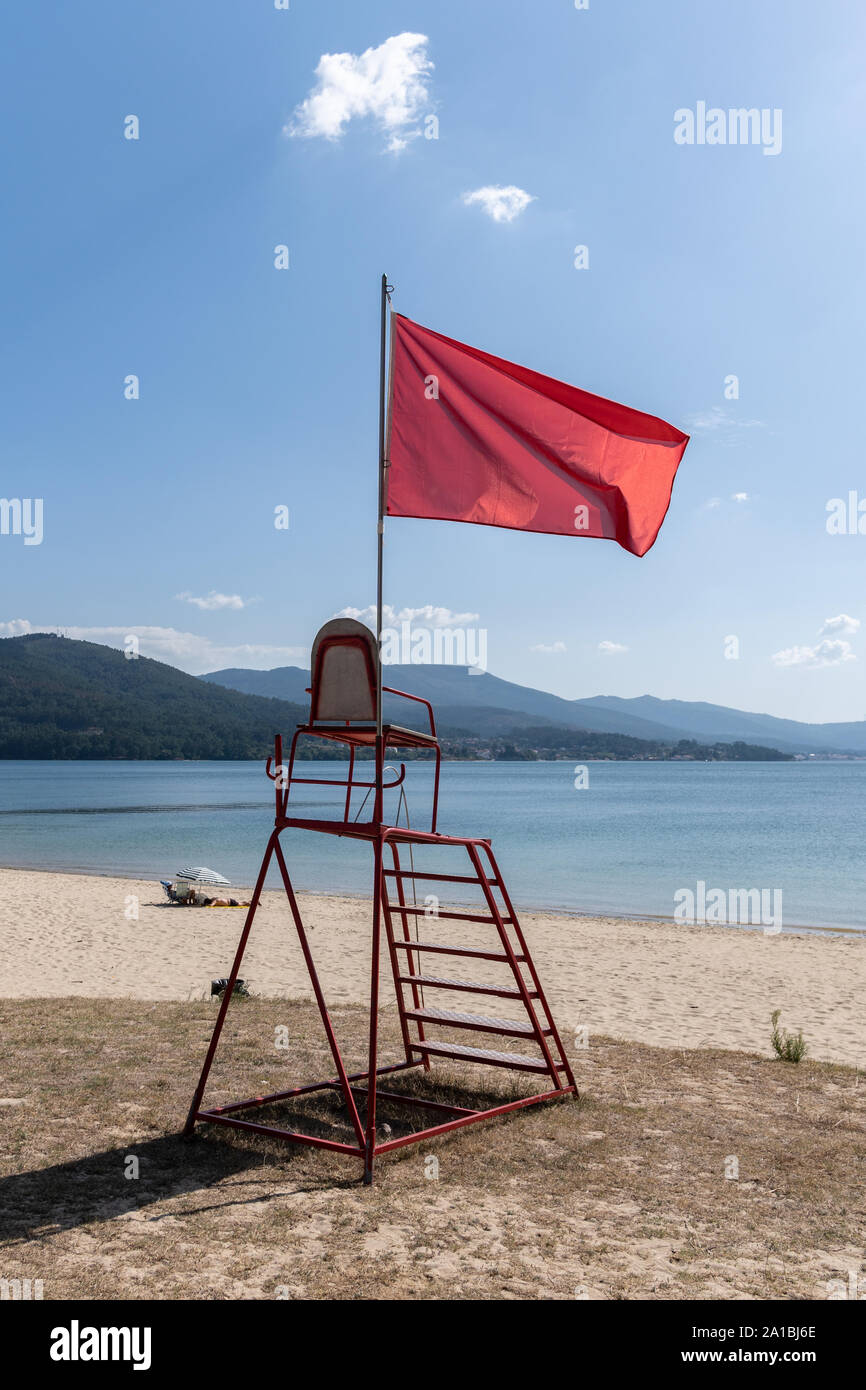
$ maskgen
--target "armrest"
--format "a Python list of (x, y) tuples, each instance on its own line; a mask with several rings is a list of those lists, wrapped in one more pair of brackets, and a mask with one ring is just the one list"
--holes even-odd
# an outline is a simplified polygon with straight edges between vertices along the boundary
[(432, 705), (429, 701), (416, 695), (412, 695), (394, 688), (382, 686), (383, 693), (393, 694), (422, 704), (426, 707), (428, 714), (430, 725), (430, 732), (433, 737), (437, 737), (436, 733), (435, 722)]

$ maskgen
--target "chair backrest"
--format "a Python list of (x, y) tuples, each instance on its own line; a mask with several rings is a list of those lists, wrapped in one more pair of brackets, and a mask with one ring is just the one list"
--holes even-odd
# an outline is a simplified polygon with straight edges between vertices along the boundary
[(353, 619), (338, 618), (324, 624), (313, 642), (311, 661), (311, 700), (310, 721), (374, 721), (376, 717), (377, 691), (380, 678), (380, 665), (376, 637), (367, 627)]

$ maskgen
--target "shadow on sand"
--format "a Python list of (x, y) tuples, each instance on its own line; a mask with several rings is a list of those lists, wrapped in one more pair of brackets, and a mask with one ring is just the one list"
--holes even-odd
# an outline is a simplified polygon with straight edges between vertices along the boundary
[[(300, 1173), (300, 1162), (310, 1151), (274, 1141), (240, 1142), (220, 1131), (200, 1128), (190, 1141), (178, 1135), (168, 1135), (104, 1150), (73, 1161), (0, 1178), (0, 1245), (5, 1246), (52, 1235), (77, 1227), (110, 1220), (173, 1198), (198, 1194), (205, 1197), (211, 1189), (241, 1186), (246, 1194), (251, 1187), (269, 1189), (231, 1201), (221, 1200), (150, 1215), (147, 1219), (158, 1222), (172, 1215), (191, 1215), (220, 1207), (269, 1201), (293, 1192), (356, 1187), (360, 1174), (360, 1161), (343, 1163), (335, 1172), (334, 1164), (321, 1164), (322, 1174), (311, 1173), (307, 1164)], [(127, 1178), (132, 1155), (138, 1160), (139, 1178)]]

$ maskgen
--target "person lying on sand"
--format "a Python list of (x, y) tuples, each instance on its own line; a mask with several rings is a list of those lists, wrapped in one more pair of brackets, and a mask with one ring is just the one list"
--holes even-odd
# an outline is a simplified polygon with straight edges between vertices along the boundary
[(214, 907), (229, 907), (233, 908), (250, 906), (249, 900), (237, 900), (233, 898), (215, 897), (209, 896), (191, 885), (180, 885), (162, 880), (161, 884), (170, 902), (176, 905)]

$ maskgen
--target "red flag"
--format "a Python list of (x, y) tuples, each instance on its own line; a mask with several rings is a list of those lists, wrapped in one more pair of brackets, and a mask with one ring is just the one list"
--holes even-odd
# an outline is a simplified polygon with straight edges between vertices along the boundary
[(669, 506), (674, 476), (690, 436), (659, 419), (576, 388), (426, 329), (401, 315), (393, 315), (387, 487), (387, 515), (460, 521), (536, 532), (610, 538), (640, 557), (653, 545)]

